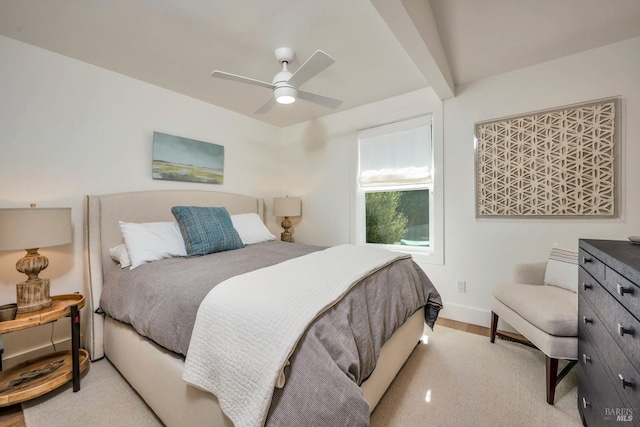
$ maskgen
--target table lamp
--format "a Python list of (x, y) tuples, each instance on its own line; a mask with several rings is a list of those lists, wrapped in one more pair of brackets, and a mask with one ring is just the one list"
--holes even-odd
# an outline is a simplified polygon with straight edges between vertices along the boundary
[(36, 208), (33, 203), (30, 208), (0, 209), (0, 250), (13, 250), (24, 249), (28, 253), (16, 263), (16, 269), (28, 276), (27, 280), (17, 284), (17, 312), (22, 313), (35, 311), (51, 306), (49, 279), (38, 278), (40, 271), (46, 269), (49, 263), (48, 258), (38, 253), (38, 248), (70, 244), (72, 237), (71, 208)]
[(279, 197), (273, 199), (274, 212), (274, 216), (279, 217), (284, 217), (281, 225), (284, 230), (281, 234), (281, 241), (289, 242), (293, 242), (292, 233), (288, 232), (292, 224), (288, 217), (301, 216), (301, 199), (292, 197)]

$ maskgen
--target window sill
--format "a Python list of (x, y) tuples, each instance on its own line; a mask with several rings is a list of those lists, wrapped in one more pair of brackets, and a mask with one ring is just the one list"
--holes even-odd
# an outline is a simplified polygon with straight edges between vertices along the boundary
[(444, 265), (443, 255), (438, 253), (435, 250), (415, 247), (402, 245), (367, 244), (363, 245), (383, 249), (395, 252), (410, 254), (414, 260), (418, 263), (440, 265)]

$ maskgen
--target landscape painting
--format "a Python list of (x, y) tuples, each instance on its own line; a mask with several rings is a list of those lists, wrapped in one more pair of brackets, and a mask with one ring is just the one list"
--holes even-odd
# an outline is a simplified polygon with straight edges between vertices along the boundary
[(156, 132), (153, 133), (153, 152), (152, 175), (153, 179), (207, 183), (222, 184), (224, 172), (224, 146)]

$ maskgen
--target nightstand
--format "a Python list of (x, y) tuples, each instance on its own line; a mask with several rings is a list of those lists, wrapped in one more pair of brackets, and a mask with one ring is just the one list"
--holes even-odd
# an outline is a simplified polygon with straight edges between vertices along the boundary
[[(85, 304), (84, 296), (79, 294), (51, 296), (52, 303), (50, 307), (33, 312), (18, 314), (15, 320), (0, 322), (0, 353), (2, 349), (2, 334), (21, 330), (52, 322), (67, 316), (71, 316), (71, 328), (72, 350), (60, 351), (31, 359), (0, 373), (0, 407), (18, 403), (34, 398), (49, 392), (73, 380), (73, 392), (80, 391), (80, 373), (88, 367), (88, 352), (80, 348), (80, 310)], [(3, 369), (0, 359), (0, 371)]]

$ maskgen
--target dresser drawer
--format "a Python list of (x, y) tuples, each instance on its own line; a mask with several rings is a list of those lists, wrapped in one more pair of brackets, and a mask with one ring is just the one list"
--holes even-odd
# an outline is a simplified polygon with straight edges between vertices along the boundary
[(606, 362), (598, 352), (594, 350), (588, 339), (581, 339), (585, 337), (583, 333), (579, 342), (578, 351), (578, 361), (587, 377), (590, 384), (596, 385), (597, 389), (597, 398), (599, 405), (603, 408), (616, 408), (627, 407), (628, 405), (624, 403), (618, 393), (615, 389), (616, 385), (612, 383), (605, 367)]
[[(601, 328), (589, 329), (587, 325), (581, 324), (579, 328), (578, 361), (589, 378), (589, 383), (597, 385), (597, 393), (600, 404), (603, 408), (640, 408), (640, 376), (611, 338), (605, 342), (599, 341), (596, 337), (608, 333)], [(589, 311), (583, 307), (582, 312), (589, 315)], [(595, 332), (593, 336), (589, 332)], [(626, 381), (623, 386), (622, 380)]]
[(640, 316), (640, 288), (631, 282), (614, 270), (607, 266), (605, 269), (605, 280), (601, 282), (614, 297), (617, 300), (626, 308), (637, 316)]
[(604, 280), (605, 276), (605, 264), (597, 258), (592, 255), (584, 249), (580, 248), (579, 253), (579, 265), (585, 269), (589, 274), (598, 280)]
[(589, 274), (584, 268), (580, 267), (579, 270), (579, 295), (585, 298), (590, 302), (592, 306), (596, 306), (598, 304), (598, 300), (601, 296), (598, 287), (602, 287), (601, 286), (598, 281)]
[(580, 365), (577, 366), (578, 372), (578, 407), (584, 421), (588, 427), (597, 427), (606, 426), (604, 416), (604, 412), (600, 407), (595, 397), (585, 374)]
[[(618, 301), (594, 280), (587, 289), (581, 288), (580, 295), (584, 297), (590, 304), (600, 321), (632, 363), (636, 370), (640, 371), (640, 322), (617, 302)], [(584, 283), (588, 283), (586, 278), (582, 282), (583, 276), (581, 273), (581, 280), (580, 287)], [(578, 320), (584, 324), (585, 319), (582, 314)], [(587, 319), (592, 321), (595, 319)]]

